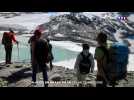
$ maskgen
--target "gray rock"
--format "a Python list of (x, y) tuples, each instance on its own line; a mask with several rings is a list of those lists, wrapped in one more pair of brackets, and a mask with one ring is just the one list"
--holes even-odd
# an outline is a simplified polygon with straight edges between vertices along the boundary
[(60, 74), (55, 74), (51, 76), (50, 79), (50, 80), (55, 81), (61, 81), (62, 77)]

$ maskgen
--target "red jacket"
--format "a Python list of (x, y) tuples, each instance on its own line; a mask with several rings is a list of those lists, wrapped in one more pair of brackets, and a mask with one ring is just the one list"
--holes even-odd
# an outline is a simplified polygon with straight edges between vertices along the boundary
[(14, 33), (8, 32), (5, 33), (10, 36), (12, 40), (12, 41), (16, 43), (17, 41)]
[[(8, 32), (4, 32), (2, 40), (2, 44), (6, 44), (4, 45), (8, 44), (12, 44), (12, 41), (16, 43), (17, 41), (15, 37), (14, 33)], [(7, 37), (9, 38), (6, 38)]]

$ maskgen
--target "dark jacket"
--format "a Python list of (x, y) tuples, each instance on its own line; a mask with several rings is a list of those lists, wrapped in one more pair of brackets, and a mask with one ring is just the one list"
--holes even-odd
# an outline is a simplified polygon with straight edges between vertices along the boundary
[(48, 45), (46, 40), (40, 39), (36, 41), (35, 46), (34, 55), (35, 53), (35, 58), (37, 62), (38, 63), (46, 63), (47, 61), (46, 62), (49, 52), (49, 50)]

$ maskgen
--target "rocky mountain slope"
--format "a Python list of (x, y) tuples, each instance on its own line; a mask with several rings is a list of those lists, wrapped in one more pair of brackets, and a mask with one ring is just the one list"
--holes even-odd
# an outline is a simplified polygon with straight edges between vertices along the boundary
[[(82, 13), (78, 14), (66, 14), (53, 17), (51, 19), (48, 23), (45, 23), (38, 26), (38, 28), (39, 28), (44, 31), (45, 35), (49, 36), (49, 38), (56, 40), (70, 40), (76, 42), (88, 42), (91, 44), (95, 45), (95, 40), (97, 35), (100, 31), (105, 32), (108, 36), (109, 40), (116, 41), (117, 41), (117, 38), (115, 36), (116, 32), (118, 34), (120, 34), (119, 32), (121, 32), (120, 38), (122, 39), (126, 39), (126, 38), (134, 36), (134, 22), (132, 22), (128, 20), (127, 21), (118, 19), (114, 14), (109, 17), (106, 18), (95, 15), (92, 15), (92, 17), (89, 17), (85, 15)], [(117, 17), (117, 14), (116, 15)]]

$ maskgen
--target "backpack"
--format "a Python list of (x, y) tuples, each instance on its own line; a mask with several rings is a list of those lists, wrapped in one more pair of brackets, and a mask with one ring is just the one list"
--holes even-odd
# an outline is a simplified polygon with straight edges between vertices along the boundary
[(120, 80), (125, 78), (127, 73), (127, 68), (128, 58), (129, 50), (127, 46), (128, 45), (126, 45), (122, 43), (116, 42), (117, 43), (113, 43), (109, 48), (108, 50), (107, 48), (107, 51), (101, 48), (104, 52), (108, 52), (104, 54), (107, 56), (107, 66), (108, 67), (104, 68), (104, 71), (108, 80), (111, 81), (115, 81)]
[(79, 66), (79, 70), (81, 74), (88, 74), (90, 71), (91, 66), (91, 62), (90, 58), (91, 54), (89, 53), (87, 56), (87, 57), (82, 53), (84, 52), (80, 53), (82, 57), (82, 61), (81, 59)]
[(3, 35), (2, 42), (3, 45), (12, 45), (12, 35), (10, 35), (10, 34), (5, 32)]
[(113, 74), (115, 80), (120, 80), (125, 78), (127, 73), (127, 69), (128, 59), (129, 51), (128, 46), (122, 43), (116, 42), (117, 43), (113, 43), (109, 49), (109, 60), (110, 58), (109, 65), (108, 64), (109, 68), (110, 71), (109, 71), (111, 75), (109, 75), (109, 79), (110, 77), (111, 79)]

